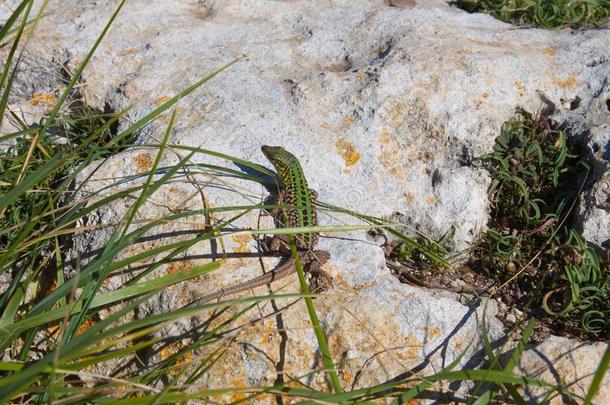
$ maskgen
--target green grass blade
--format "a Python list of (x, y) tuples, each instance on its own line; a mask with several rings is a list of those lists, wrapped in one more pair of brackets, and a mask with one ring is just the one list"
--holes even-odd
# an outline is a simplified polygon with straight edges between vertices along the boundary
[[(158, 291), (169, 286), (204, 275), (221, 267), (222, 262), (218, 261), (199, 266), (190, 270), (181, 272), (150, 280), (119, 289), (96, 295), (91, 304), (90, 309), (94, 309), (118, 303), (122, 301), (142, 295)], [(77, 304), (70, 308), (66, 306), (48, 310), (38, 315), (28, 315), (22, 319), (8, 326), (3, 326), (0, 330), (0, 339), (4, 339), (9, 336), (18, 335), (24, 331), (56, 321), (70, 315), (74, 315), (82, 311), (81, 306)]]
[[(312, 298), (306, 295), (304, 298), (317, 341), (319, 346), (326, 372), (335, 393), (339, 393), (343, 392), (337, 373), (324, 332), (314, 307)], [(307, 295), (309, 294), (309, 290), (303, 269), (299, 257), (293, 237), (289, 236), (291, 251), (295, 264), (302, 293)]]
[[(4, 68), (0, 77), (0, 89), (4, 89), (2, 96), (0, 99), (0, 129), (2, 126), (8, 100), (12, 86), (12, 83), (17, 72), (19, 63), (19, 58), (17, 61), (9, 78), (7, 79), (10, 69), (13, 64), (13, 58), (18, 48), (23, 30), (27, 24), (30, 11), (34, 1), (24, 1), (18, 8), (27, 3), (27, 8), (25, 9), (23, 18), (12, 46), (7, 57)], [(6, 86), (4, 85), (6, 80)]]
[(68, 84), (55, 104), (53, 109), (43, 124), (40, 132), (46, 132), (50, 125), (54, 123), (61, 108), (72, 91), (77, 82), (81, 78), (82, 73), (105, 36), (127, 0), (121, 0), (100, 34), (98, 36), (96, 40), (83, 60), (72, 76), (72, 77)]
[(107, 146), (111, 146), (119, 142), (128, 136), (134, 133), (142, 128), (150, 122), (158, 117), (162, 113), (167, 110), (183, 98), (214, 77), (225, 70), (238, 61), (241, 58), (237, 58), (212, 72), (167, 101), (134, 123), (128, 128), (115, 136)]

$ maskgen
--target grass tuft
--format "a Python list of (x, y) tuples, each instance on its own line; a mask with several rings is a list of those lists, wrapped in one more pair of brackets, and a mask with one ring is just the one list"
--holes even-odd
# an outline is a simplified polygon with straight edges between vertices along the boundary
[(548, 29), (571, 27), (572, 28), (588, 28), (597, 27), (607, 22), (610, 12), (610, 0), (458, 0), (450, 3), (469, 12), (486, 12), (503, 21), (519, 25), (535, 26)]
[[(58, 206), (62, 197), (56, 192), (71, 185), (64, 182), (74, 170), (85, 162), (90, 162), (93, 158), (104, 159), (121, 150), (133, 139), (127, 138), (115, 148), (106, 148), (102, 146), (111, 140), (115, 129), (116, 118), (114, 114), (98, 111), (76, 99), (71, 105), (69, 111), (60, 114), (50, 125), (47, 131), (39, 132), (37, 127), (31, 128), (23, 127), (23, 131), (32, 130), (36, 132), (16, 138), (13, 145), (0, 153), (0, 194), (4, 195), (22, 180), (35, 173), (53, 156), (64, 156), (63, 162), (58, 168), (42, 178), (39, 183), (20, 196), (12, 203), (4, 207), (4, 215), (0, 215), (0, 229), (7, 232), (0, 233), (0, 250), (5, 249), (18, 236), (22, 225), (40, 213)], [(52, 221), (40, 223), (32, 232), (40, 233), (45, 232), (45, 227), (58, 225)]]

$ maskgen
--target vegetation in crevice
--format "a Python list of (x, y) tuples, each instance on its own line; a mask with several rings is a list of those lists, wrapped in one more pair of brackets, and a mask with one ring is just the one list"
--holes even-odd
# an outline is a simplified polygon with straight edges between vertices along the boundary
[(557, 319), (556, 324), (567, 330), (581, 329), (588, 334), (604, 334), (610, 331), (610, 304), (607, 298), (610, 293), (610, 265), (607, 259), (599, 255), (595, 247), (586, 243), (574, 227), (575, 206), (579, 195), (590, 174), (583, 144), (568, 136), (564, 128), (542, 115), (533, 115), (523, 111), (505, 123), (491, 153), (478, 159), (489, 170), (492, 180), (489, 191), (492, 213), (489, 229), (479, 240), (473, 250), (471, 262), (472, 266), (505, 286), (503, 295), (509, 302), (537, 315), (550, 315)]
[[(0, 194), (5, 194), (23, 179), (37, 171), (53, 156), (59, 156), (64, 158), (62, 163), (58, 168), (42, 178), (36, 187), (23, 194), (11, 204), (6, 206), (0, 218), (0, 229), (7, 231), (0, 234), (0, 249), (5, 249), (19, 234), (23, 225), (29, 222), (35, 217), (48, 210), (54, 210), (58, 217), (61, 213), (62, 194), (57, 191), (66, 193), (70, 190), (72, 178), (68, 175), (78, 167), (98, 159), (104, 159), (120, 151), (134, 140), (130, 137), (122, 138), (115, 147), (109, 148), (105, 147), (116, 133), (117, 115), (108, 109), (103, 113), (84, 103), (79, 93), (73, 93), (67, 111), (62, 112), (46, 126), (44, 117), (38, 125), (27, 127), (20, 123), (25, 134), (14, 139), (13, 145), (0, 152)], [(45, 233), (45, 228), (57, 226), (54, 221), (37, 222), (37, 227), (31, 231), (37, 233)], [(45, 126), (49, 127), (44, 131), (37, 130)]]
[(597, 27), (607, 22), (610, 15), (610, 0), (457, 0), (450, 3), (469, 12), (486, 12), (503, 21), (518, 25), (535, 26), (548, 29), (571, 27), (576, 28), (588, 28)]

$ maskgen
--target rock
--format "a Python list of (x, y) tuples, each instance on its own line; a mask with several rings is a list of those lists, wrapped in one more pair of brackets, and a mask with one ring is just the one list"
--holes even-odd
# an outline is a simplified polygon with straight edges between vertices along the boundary
[[(584, 343), (560, 337), (552, 337), (537, 345), (525, 351), (520, 360), (518, 368), (522, 374), (542, 380), (552, 385), (560, 384), (571, 392), (582, 398), (586, 395), (594, 374), (607, 347), (605, 343)], [(610, 402), (610, 373), (607, 372), (602, 382), (600, 390), (594, 398), (593, 403), (603, 404)], [(525, 399), (534, 403), (539, 403), (546, 393), (545, 389), (539, 387), (529, 386)], [(555, 395), (549, 404), (563, 404), (567, 400), (560, 395)]]
[[(395, 7), (372, 1), (355, 8), (348, 0), (322, 9), (312, 3), (300, 2), (281, 5), (261, 0), (248, 7), (239, 2), (203, 3), (197, 5), (182, 1), (156, 3), (128, 2), (84, 74), (86, 100), (102, 109), (107, 102), (117, 111), (137, 101), (147, 100), (150, 109), (209, 71), (241, 55), (247, 56), (181, 104), (176, 139), (181, 144), (200, 145), (236, 156), (249, 156), (263, 143), (285, 144), (309, 165), (321, 167), (313, 156), (324, 158), (323, 170), (308, 169), (310, 178), (326, 201), (378, 215), (405, 212), (405, 223), (437, 239), (455, 225), (455, 249), (463, 249), (487, 223), (486, 174), (472, 165), (472, 157), (489, 151), (500, 126), (519, 106), (535, 111), (543, 104), (541, 94), (559, 107), (566, 100), (580, 99), (573, 111), (557, 110), (558, 119), (576, 113), (582, 122), (598, 121), (597, 105), (608, 92), (605, 80), (609, 57), (605, 48), (608, 30), (577, 32), (515, 29), (486, 15), (466, 13), (437, 0), (424, 3), (408, 2)], [(38, 36), (48, 49), (55, 47), (69, 53), (68, 66), (74, 70), (106, 20), (114, 3), (106, 1), (87, 7), (74, 5), (46, 18)], [(131, 113), (143, 116), (145, 108)], [(436, 172), (442, 181), (433, 181)]]
[(606, 170), (605, 174), (593, 185), (592, 189), (585, 192), (581, 198), (580, 211), (580, 219), (583, 230), (583, 236), (586, 240), (590, 241), (607, 250), (610, 250), (610, 170)]
[[(117, 111), (135, 103), (127, 119), (138, 119), (217, 67), (239, 58), (237, 62), (180, 103), (171, 140), (174, 145), (200, 146), (271, 167), (259, 151), (261, 144), (282, 145), (299, 157), (312, 187), (318, 190), (322, 201), (379, 217), (399, 213), (407, 230), (419, 230), (437, 239), (453, 228), (455, 250), (464, 249), (486, 227), (488, 174), (474, 164), (474, 157), (490, 151), (501, 125), (519, 107), (536, 112), (546, 99), (556, 106), (555, 119), (570, 119), (576, 126), (601, 128), (601, 100), (609, 99), (610, 30), (554, 31), (515, 28), (486, 15), (464, 13), (441, 0), (380, 2), (241, 1), (199, 2), (173, 0), (157, 2), (128, 1), (84, 73), (82, 90), (87, 101), (101, 109), (107, 104)], [(319, 247), (331, 251), (332, 259), (325, 269), (335, 278), (335, 286), (314, 300), (344, 387), (365, 387), (414, 371), (421, 374), (436, 372), (466, 351), (459, 367), (478, 367), (482, 354), (480, 342), (483, 306), (464, 307), (453, 294), (401, 285), (385, 266), (382, 251), (360, 232), (326, 234)], [(228, 351), (197, 384), (207, 388), (272, 384), (285, 374), (319, 389), (327, 386), (322, 373), (307, 374), (321, 364), (317, 344), (303, 303), (280, 299), (260, 304), (239, 319), (241, 326), (216, 344), (193, 354), (196, 363), (220, 345)], [(217, 251), (203, 241), (164, 265), (163, 255), (141, 261), (142, 268), (163, 263), (146, 277), (156, 277), (207, 262), (223, 248), (231, 257), (216, 273), (169, 288), (138, 309), (137, 317), (177, 308), (204, 294), (260, 274), (261, 262), (244, 254), (257, 253), (251, 235), (227, 233)], [(259, 203), (266, 193), (258, 184), (195, 168), (191, 174), (158, 190), (138, 213), (137, 221), (204, 206), (203, 195), (211, 207)], [(31, 46), (67, 53), (67, 67), (74, 72), (109, 17), (115, 2), (109, 0), (90, 3), (68, 0), (52, 7), (38, 28)], [(144, 181), (142, 176), (153, 163), (156, 151), (141, 146), (118, 154), (81, 175), (94, 174), (81, 196), (94, 198)], [(164, 223), (122, 253), (123, 257), (195, 235), (204, 228), (205, 217), (193, 215), (176, 222)], [(78, 236), (74, 253), (89, 255), (105, 246), (112, 229), (104, 226), (117, 223), (134, 201), (134, 196), (112, 203), (89, 222), (102, 228)], [(164, 336), (180, 336), (208, 318), (206, 313), (194, 318), (177, 320), (162, 331)], [(168, 113), (140, 133), (138, 143), (159, 142), (168, 122)], [(491, 341), (500, 339), (503, 332), (491, 303), (485, 314)], [(320, 214), (321, 225), (361, 224), (350, 217), (326, 211)], [(259, 227), (257, 213), (250, 213), (230, 225), (243, 229)], [(230, 162), (200, 153), (192, 161), (241, 169)], [(104, 289), (119, 289), (132, 275), (128, 271), (110, 278)], [(185, 151), (168, 150), (161, 162), (162, 168), (176, 164)], [(274, 292), (296, 291), (295, 276), (272, 287)], [(234, 308), (215, 320), (214, 326), (236, 313)], [(106, 374), (114, 365), (102, 364), (95, 372)], [(273, 227), (269, 218), (263, 218), (261, 227)], [(277, 261), (264, 259), (267, 271)], [(225, 213), (213, 216), (216, 221), (230, 217)], [(255, 294), (267, 294), (267, 288), (258, 288)], [(175, 346), (157, 356), (169, 356)], [(604, 140), (600, 129), (595, 142)]]

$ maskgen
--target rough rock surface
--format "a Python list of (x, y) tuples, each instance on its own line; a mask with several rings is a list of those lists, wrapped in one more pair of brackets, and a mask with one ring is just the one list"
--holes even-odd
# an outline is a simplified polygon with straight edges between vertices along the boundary
[[(540, 379), (552, 385), (571, 383), (570, 391), (582, 398), (585, 396), (594, 374), (608, 345), (600, 342), (591, 344), (583, 343), (559, 337), (552, 337), (530, 349), (526, 350), (521, 357), (518, 367), (523, 374)], [(607, 372), (602, 383), (603, 390), (595, 396), (593, 403), (604, 404), (610, 402), (610, 392), (607, 388), (610, 384), (610, 374)], [(546, 394), (545, 389), (532, 387), (526, 398), (534, 403), (539, 403)], [(549, 404), (562, 404), (570, 402), (570, 398), (559, 396), (555, 396)]]
[(602, 247), (606, 250), (610, 250), (610, 170), (606, 169), (605, 173), (596, 182), (591, 189), (584, 194), (581, 200), (580, 211), (584, 238)]
[[(591, 131), (591, 144), (603, 151), (609, 151), (610, 30), (575, 32), (516, 28), (481, 14), (468, 14), (439, 0), (394, 2), (399, 8), (382, 1), (248, 1), (199, 1), (173, 0), (161, 2), (129, 1), (84, 73), (86, 101), (101, 108), (107, 103), (117, 111), (135, 104), (128, 117), (135, 120), (214, 69), (241, 56), (240, 60), (180, 103), (172, 143), (197, 146), (268, 165), (259, 150), (262, 144), (283, 145), (299, 157), (310, 181), (323, 201), (377, 216), (401, 213), (405, 224), (436, 238), (455, 226), (455, 249), (464, 249), (487, 224), (487, 175), (473, 165), (473, 157), (489, 151), (502, 124), (519, 106), (534, 112), (550, 101), (556, 108), (556, 118)], [(335, 286), (315, 301), (345, 386), (364, 386), (380, 382), (409, 371), (432, 372), (451, 362), (462, 349), (469, 349), (462, 366), (476, 366), (481, 308), (475, 313), (450, 293), (432, 292), (399, 284), (385, 267), (381, 250), (361, 233), (336, 233), (323, 238), (320, 247), (331, 251), (332, 259), (326, 270), (335, 278)], [(208, 387), (272, 383), (283, 370), (294, 376), (306, 375), (320, 360), (304, 306), (299, 303), (259, 323), (245, 323), (224, 362), (213, 367), (203, 383)], [(50, 3), (54, 12), (42, 21), (33, 42), (38, 59), (64, 61), (73, 72), (113, 11), (114, 1), (81, 2), (70, 0)], [(141, 315), (173, 308), (222, 285), (250, 278), (259, 261), (248, 257), (228, 260), (221, 270), (197, 283), (183, 283), (142, 308)], [(253, 183), (198, 174), (211, 206), (235, 205), (260, 201), (265, 192)], [(114, 156), (96, 172), (89, 190), (118, 186), (111, 180), (147, 171), (156, 153), (143, 147)], [(157, 192), (139, 215), (145, 219), (182, 208), (202, 207), (197, 190), (187, 179)], [(232, 234), (225, 239), (228, 253), (255, 252), (252, 239)], [(102, 247), (109, 230), (100, 230), (76, 241), (78, 250), (89, 251)], [(166, 235), (185, 229), (201, 229), (203, 220), (195, 216), (177, 224), (163, 224), (158, 231)], [(159, 141), (167, 124), (167, 115), (140, 135), (140, 143)], [(100, 214), (96, 222), (113, 223), (131, 203), (126, 202)], [(502, 334), (492, 306), (486, 311), (492, 340)], [(322, 225), (341, 224), (352, 220), (328, 212), (321, 215)], [(160, 268), (159, 274), (199, 263), (187, 254), (183, 262)], [(276, 309), (268, 302), (245, 316), (251, 321)], [(179, 334), (193, 326), (197, 320), (179, 320), (168, 333)], [(205, 262), (210, 246), (201, 242), (189, 254)], [(128, 254), (169, 241), (159, 237), (135, 246)], [(256, 214), (234, 223), (244, 227), (258, 227)], [(600, 186), (601, 209), (607, 217), (608, 189)], [(229, 164), (199, 153), (192, 161)], [(597, 226), (590, 212), (582, 212), (586, 229)], [(177, 163), (179, 152), (165, 154), (163, 164)], [(608, 154), (598, 154), (600, 173), (607, 167)], [(124, 280), (118, 275), (105, 288), (119, 288)], [(317, 373), (308, 383), (323, 387), (324, 379)], [(572, 373), (559, 371), (562, 382), (571, 383)], [(55, 94), (61, 89), (51, 86), (42, 90)], [(280, 360), (285, 342), (288, 358)], [(597, 354), (598, 346), (587, 347)]]

